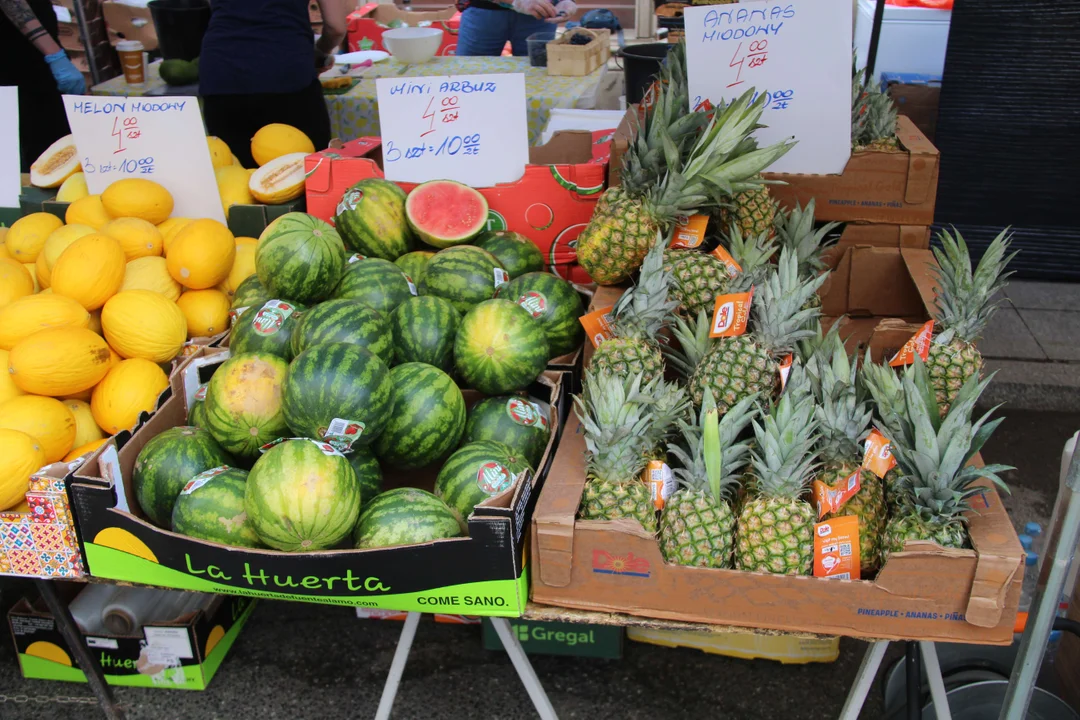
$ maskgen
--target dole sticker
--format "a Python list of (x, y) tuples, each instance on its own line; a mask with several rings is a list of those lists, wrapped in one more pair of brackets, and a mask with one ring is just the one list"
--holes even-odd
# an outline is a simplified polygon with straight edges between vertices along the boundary
[(742, 272), (741, 266), (727, 250), (722, 245), (718, 245), (710, 253), (712, 256), (721, 261), (724, 265), (729, 278), (734, 278)]
[(274, 299), (266, 302), (253, 319), (253, 328), (258, 335), (269, 336), (279, 332), (286, 321), (295, 311), (295, 307), (286, 301)]
[(546, 313), (549, 305), (545, 295), (536, 291), (527, 291), (518, 298), (517, 303), (526, 310), (527, 310), (534, 319), (538, 319)]
[(582, 316), (579, 320), (585, 330), (586, 334), (594, 348), (599, 347), (602, 342), (613, 337), (612, 319), (610, 314), (614, 306), (607, 306)]
[(677, 217), (672, 240), (670, 247), (677, 248), (695, 249), (702, 245), (705, 239), (705, 234), (709, 218), (708, 215), (697, 213), (687, 216), (683, 215)]
[(891, 445), (889, 440), (880, 432), (875, 427), (866, 439), (862, 466), (880, 478), (884, 477), (897, 463), (891, 452)]
[(888, 362), (891, 367), (898, 367), (914, 363), (914, 358), (917, 354), (925, 362), (928, 358), (935, 320), (929, 320), (905, 344), (897, 354)]
[(222, 474), (231, 468), (228, 466), (220, 466), (215, 468), (204, 471), (198, 474), (189, 481), (186, 484), (181, 491), (181, 495), (188, 495), (204, 485), (215, 477)]
[(723, 295), (716, 297), (712, 322), (709, 335), (712, 338), (740, 336), (746, 332), (753, 293), (753, 288), (748, 292)]
[(497, 461), (489, 461), (480, 465), (478, 470), (476, 482), (479, 489), (489, 496), (493, 496), (506, 490), (513, 484), (514, 477), (510, 470)]

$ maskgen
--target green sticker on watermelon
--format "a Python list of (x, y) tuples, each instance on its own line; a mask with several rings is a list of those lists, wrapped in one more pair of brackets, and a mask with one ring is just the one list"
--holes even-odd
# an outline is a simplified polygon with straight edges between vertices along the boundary
[(182, 496), (190, 494), (210, 481), (211, 479), (224, 473), (231, 469), (228, 465), (223, 465), (218, 467), (210, 469), (198, 474), (189, 481), (181, 491)]
[(502, 492), (512, 486), (515, 478), (508, 468), (496, 461), (488, 461), (479, 467), (476, 480), (477, 487), (487, 495), (493, 496)]

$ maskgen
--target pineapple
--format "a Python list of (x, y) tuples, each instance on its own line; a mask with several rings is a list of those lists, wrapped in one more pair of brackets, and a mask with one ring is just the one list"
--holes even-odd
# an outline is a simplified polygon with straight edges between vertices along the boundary
[(731, 200), (732, 208), (723, 208), (721, 213), (722, 223), (727, 226), (735, 223), (745, 235), (756, 236), (761, 235), (772, 236), (775, 232), (774, 220), (777, 213), (777, 204), (771, 197), (767, 184), (763, 184), (759, 187), (736, 194)]
[(797, 203), (790, 212), (779, 212), (776, 217), (776, 229), (781, 247), (785, 247), (795, 253), (797, 258), (799, 275), (804, 278), (815, 276), (828, 267), (822, 255), (827, 248), (825, 242), (828, 234), (841, 223), (830, 222), (815, 230), (815, 201), (813, 197), (804, 208)]
[(893, 150), (897, 148), (896, 129), (897, 109), (891, 98), (876, 86), (862, 83), (863, 72), (857, 71), (853, 63), (852, 96), (852, 147), (857, 150)]
[(1005, 267), (1015, 254), (1007, 254), (1012, 237), (1006, 229), (1000, 233), (988, 247), (973, 274), (969, 251), (960, 233), (941, 232), (938, 237), (942, 248), (933, 248), (939, 267), (934, 269), (937, 285), (935, 324), (935, 336), (930, 346), (927, 365), (942, 411), (946, 412), (962, 386), (972, 377), (981, 374), (982, 358), (974, 343), (982, 333), (998, 305), (993, 296), (1007, 285), (1005, 281), (1011, 273), (1003, 273)]
[(697, 364), (689, 383), (692, 400), (699, 407), (706, 389), (712, 393), (722, 414), (749, 394), (760, 393), (764, 399), (771, 397), (779, 382), (778, 359), (794, 350), (796, 341), (814, 334), (804, 327), (820, 315), (819, 308), (802, 308), (807, 300), (825, 280), (825, 275), (802, 282), (798, 279), (796, 257), (789, 250), (783, 248), (778, 266), (758, 288), (751, 309), (752, 332), (737, 337), (723, 338), (713, 343)]
[(682, 488), (667, 500), (660, 522), (659, 545), (666, 561), (682, 565), (716, 568), (731, 568), (734, 542), (735, 515), (731, 505), (738, 486), (738, 476), (747, 463), (748, 444), (736, 440), (754, 416), (756, 396), (747, 397), (720, 419), (715, 403), (709, 394), (705, 396), (696, 425), (682, 420), (679, 424), (685, 443), (685, 448), (672, 444), (668, 449), (681, 465), (673, 471)]
[[(894, 369), (885, 363), (879, 364), (873, 362), (868, 349), (860, 370), (859, 378), (865, 390), (870, 393), (882, 433), (889, 439), (902, 437), (904, 431), (902, 418), (904, 398), (902, 384)], [(904, 498), (904, 493), (900, 485), (901, 477), (899, 469), (894, 467), (883, 476), (886, 504), (892, 514), (898, 512)]]
[(813, 531), (816, 515), (811, 505), (802, 498), (816, 468), (816, 457), (811, 449), (816, 441), (813, 397), (785, 392), (761, 424), (753, 422), (756, 445), (752, 450), (752, 484), (756, 495), (746, 499), (739, 515), (735, 558), (739, 570), (802, 575), (811, 575), (813, 559)]
[(591, 369), (585, 375), (583, 394), (574, 398), (576, 412), (584, 428), (587, 462), (587, 478), (578, 517), (589, 520), (636, 519), (647, 532), (656, 532), (656, 514), (649, 490), (640, 478), (647, 461), (646, 454), (660, 444), (677, 418), (684, 414), (686, 407), (685, 393), (682, 389), (658, 379), (644, 384), (640, 375), (631, 378)]

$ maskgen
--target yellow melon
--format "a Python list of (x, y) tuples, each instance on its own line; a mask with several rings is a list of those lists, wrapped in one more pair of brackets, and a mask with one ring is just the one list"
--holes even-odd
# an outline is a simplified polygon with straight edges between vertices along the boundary
[(25, 394), (14, 382), (9, 371), (9, 350), (0, 349), (0, 404), (12, 398)]
[(95, 422), (89, 403), (85, 401), (74, 399), (69, 399), (62, 401), (72, 413), (76, 421), (76, 437), (73, 444), (76, 448), (107, 437)]
[(30, 180), (32, 185), (43, 188), (49, 188), (60, 187), (65, 180), (80, 170), (80, 163), (73, 135), (69, 134), (59, 139), (47, 148), (32, 164), (30, 170)]
[(125, 271), (125, 275), (121, 288), (121, 292), (129, 290), (147, 290), (161, 294), (174, 302), (179, 298), (183, 289), (181, 285), (174, 280), (168, 271), (166, 258), (161, 257), (144, 257), (128, 262)]
[(25, 296), (0, 309), (0, 348), (9, 350), (24, 339), (41, 330), (52, 327), (72, 327), (87, 328), (90, 321), (89, 313), (76, 300), (55, 294)]
[(228, 217), (232, 204), (249, 205), (255, 202), (248, 188), (249, 176), (248, 172), (240, 166), (231, 164), (217, 169), (215, 173), (219, 193), (226, 216)]
[(258, 245), (258, 238), (240, 236), (235, 238), (236, 245), (239, 247), (241, 245)]
[(46, 264), (46, 258), (44, 252), (39, 254), (37, 259), (33, 265), (33, 274), (39, 291), (49, 288), (51, 271)]
[(167, 255), (170, 247), (176, 236), (181, 229), (194, 221), (190, 218), (172, 217), (157, 226), (163, 238), (163, 254)]
[(84, 172), (76, 172), (66, 179), (59, 187), (56, 197), (56, 201), (63, 203), (70, 203), (89, 195), (89, 192)]
[(76, 432), (75, 418), (62, 402), (53, 398), (30, 395), (22, 395), (8, 400), (0, 405), (0, 427), (23, 432), (36, 440), (44, 452), (46, 464), (59, 461), (72, 449)]
[(30, 295), (34, 292), (34, 279), (24, 266), (15, 260), (7, 259), (0, 259), (0, 309), (11, 302), (25, 296)]
[(40, 444), (33, 438), (21, 431), (9, 429), (0, 429), (0, 447), (3, 451), (0, 455), (0, 511), (15, 507), (22, 503), (29, 488), (29, 477), (46, 464), (45, 454)]
[(207, 218), (194, 221), (179, 231), (167, 255), (169, 274), (184, 287), (195, 290), (213, 288), (227, 278), (232, 267), (236, 252), (235, 238), (228, 228), (216, 221)]
[(188, 338), (205, 337), (211, 337), (225, 331), (228, 327), (230, 300), (224, 292), (216, 289), (205, 289), (203, 290), (190, 290), (182, 294), (176, 303), (183, 313), (187, 323)]
[(68, 225), (79, 224), (87, 225), (98, 231), (112, 219), (103, 204), (100, 195), (88, 195), (71, 203), (66, 211), (64, 223)]
[(120, 244), (112, 238), (102, 234), (96, 233), (78, 239), (62, 253), (52, 269), (51, 286), (56, 294), (68, 296), (77, 301), (88, 310), (98, 309), (119, 290), (123, 282), (126, 260)]
[(258, 202), (266, 204), (281, 204), (303, 195), (305, 188), (305, 153), (291, 153), (276, 158), (263, 165), (250, 176), (249, 183), (249, 191)]
[(50, 234), (65, 224), (58, 217), (50, 213), (36, 212), (25, 216), (14, 222), (5, 237), (5, 245), (12, 258), (23, 264), (35, 262), (45, 243)]
[(31, 278), (33, 286), (33, 293), (37, 293), (41, 291), (41, 287), (36, 272), (36, 263), (23, 263), (23, 264)]
[(89, 313), (88, 329), (89, 329), (98, 334), (102, 334), (102, 330), (100, 318), (101, 311), (99, 309)]
[(134, 427), (141, 412), (152, 412), (156, 409), (158, 398), (168, 385), (168, 378), (163, 370), (155, 363), (141, 358), (123, 360), (110, 370), (103, 380), (94, 388), (91, 404), (94, 419), (105, 432), (112, 434)]
[(81, 392), (94, 386), (102, 379), (109, 368), (109, 349), (104, 339), (87, 329), (78, 327), (53, 327), (36, 332), (20, 342), (11, 349), (9, 357), (9, 371), (16, 385), (27, 393), (50, 396), (63, 396)]
[(95, 229), (88, 225), (74, 224), (61, 227), (51, 233), (47, 239), (40, 255), (39, 259), (44, 256), (47, 269), (51, 276), (51, 271), (60, 255), (73, 243), (80, 238), (95, 233)]
[(178, 354), (187, 337), (187, 326), (184, 314), (176, 304), (158, 293), (146, 290), (131, 290), (119, 293), (109, 300), (102, 310), (102, 323), (104, 335), (109, 345), (124, 358), (141, 358), (157, 363), (169, 362)]
[(163, 252), (163, 239), (160, 232), (155, 225), (139, 218), (129, 217), (123, 217), (111, 221), (102, 228), (101, 233), (109, 236), (118, 241), (128, 261), (147, 256), (160, 256)]
[(251, 150), (253, 159), (260, 167), (281, 156), (296, 153), (309, 154), (315, 152), (314, 144), (303, 132), (296, 128), (285, 124), (275, 123), (264, 126), (258, 130), (251, 141)]
[(5, 227), (0, 227), (0, 259), (13, 259), (6, 247), (6, 243), (5, 239), (9, 228)]
[(231, 165), (233, 161), (233, 155), (227, 144), (222, 140), (215, 136), (207, 136), (207, 142), (213, 167), (216, 169)]
[(168, 219), (173, 209), (174, 203), (171, 193), (159, 183), (143, 178), (126, 178), (112, 182), (100, 196), (106, 211), (114, 218), (139, 218), (156, 225)]
[(89, 442), (81, 446), (77, 446), (63, 458), (63, 462), (69, 463), (77, 459), (91, 454), (107, 442), (108, 438), (103, 438)]
[(231, 297), (235, 292), (240, 283), (252, 275), (256, 273), (255, 264), (255, 257), (256, 245), (244, 243), (244, 244), (237, 243), (235, 256), (232, 268), (227, 278), (222, 284), (222, 289)]

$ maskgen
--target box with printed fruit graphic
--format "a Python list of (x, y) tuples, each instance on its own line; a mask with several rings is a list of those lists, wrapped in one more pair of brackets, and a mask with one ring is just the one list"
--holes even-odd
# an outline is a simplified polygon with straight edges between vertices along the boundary
[(69, 469), (68, 463), (61, 462), (44, 467), (31, 476), (24, 505), (0, 513), (0, 575), (12, 575), (61, 578), (79, 578), (86, 574), (80, 551), (74, 523), (64, 481)]
[(348, 15), (348, 46), (350, 52), (373, 50), (387, 50), (382, 43), (382, 34), (387, 29), (408, 26), (418, 26), (422, 24), (444, 30), (437, 56), (451, 56), (456, 54), (457, 38), (462, 14), (451, 4), (440, 10), (415, 11), (408, 8), (404, 10), (392, 4), (368, 3), (359, 7)]

